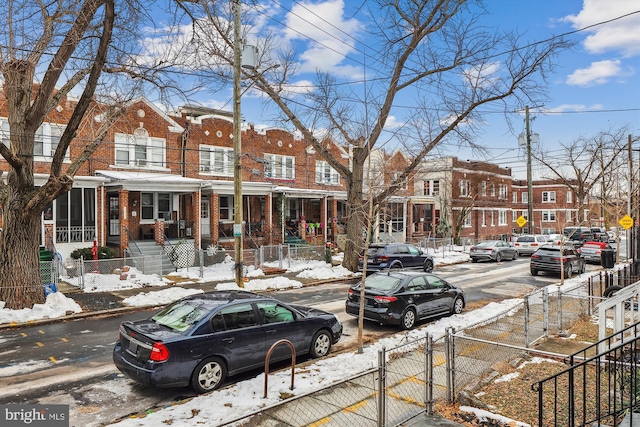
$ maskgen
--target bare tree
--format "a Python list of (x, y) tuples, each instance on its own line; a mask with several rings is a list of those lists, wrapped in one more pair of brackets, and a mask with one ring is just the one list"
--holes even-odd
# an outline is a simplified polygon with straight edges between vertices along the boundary
[[(476, 146), (472, 136), (482, 127), (482, 115), (478, 108), (489, 103), (501, 103), (508, 111), (507, 99), (520, 106), (538, 99), (545, 93), (542, 81), (552, 65), (552, 58), (572, 44), (561, 37), (533, 44), (524, 44), (518, 35), (491, 33), (479, 23), (475, 9), (479, 2), (460, 0), (400, 1), (378, 0), (363, 5), (376, 10), (368, 24), (366, 61), (371, 62), (366, 68), (372, 75), (357, 82), (345, 82), (329, 72), (318, 72), (312, 88), (304, 91), (294, 90), (298, 67), (298, 58), (292, 49), (277, 49), (271, 37), (260, 38), (258, 71), (242, 70), (243, 76), (280, 108), (283, 125), (294, 126), (314, 148), (344, 178), (347, 189), (348, 222), (344, 266), (355, 272), (363, 240), (362, 231), (365, 227), (368, 198), (363, 189), (365, 161), (374, 148), (392, 143), (405, 151), (411, 160), (397, 179), (378, 191), (371, 200), (377, 206), (404, 184), (426, 155), (447, 140)], [(219, 2), (197, 0), (179, 2), (193, 20), (195, 41), (214, 61), (211, 74), (219, 78), (231, 70), (233, 45), (230, 28), (232, 22)], [(327, 135), (350, 150), (352, 157), (350, 166), (345, 166), (322, 145)], [(399, 126), (390, 129), (389, 124), (394, 116), (401, 119)], [(304, 102), (298, 100), (299, 94), (304, 96)]]
[[(136, 64), (137, 30), (145, 6), (135, 1), (93, 0), (46, 2), (7, 0), (0, 5), (0, 16), (4, 25), (0, 30), (0, 70), (9, 126), (8, 145), (0, 144), (0, 153), (8, 165), (6, 183), (0, 176), (0, 202), (4, 215), (3, 233), (0, 242), (0, 300), (6, 301), (6, 308), (21, 308), (44, 302), (44, 294), (41, 286), (38, 250), (40, 240), (41, 214), (48, 204), (71, 189), (75, 174), (105, 138), (108, 128), (123, 110), (123, 105), (137, 93), (135, 82), (126, 88), (119, 83), (131, 80), (132, 75), (138, 81), (151, 81), (157, 71), (147, 63), (143, 69)], [(52, 159), (47, 182), (38, 188), (34, 181), (34, 143), (37, 130), (50, 116), (55, 115), (61, 101), (72, 94), (79, 100), (65, 105), (72, 110)], [(81, 154), (65, 165), (64, 159), (80, 127), (95, 126), (94, 118), (98, 113), (103, 118), (89, 141), (85, 142)]]
[(573, 192), (578, 203), (578, 223), (584, 222), (585, 204), (594, 187), (602, 185), (602, 179), (605, 179), (603, 191), (606, 191), (607, 186), (606, 182), (607, 176), (613, 172), (613, 166), (618, 160), (618, 156), (626, 147), (625, 139), (627, 132), (626, 127), (615, 130), (603, 131), (592, 137), (581, 137), (567, 144), (561, 143), (560, 154), (555, 149), (553, 153), (547, 151), (532, 152), (532, 157), (548, 168), (552, 176), (547, 179), (558, 179)]

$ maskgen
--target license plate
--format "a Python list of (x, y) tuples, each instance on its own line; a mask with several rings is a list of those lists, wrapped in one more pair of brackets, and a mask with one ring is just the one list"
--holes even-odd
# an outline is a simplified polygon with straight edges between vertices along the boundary
[(128, 352), (134, 355), (136, 355), (138, 350), (138, 345), (134, 342), (132, 341), (131, 340), (127, 349)]
[(368, 259), (368, 264), (373, 264), (374, 260), (373, 262), (373, 259)]

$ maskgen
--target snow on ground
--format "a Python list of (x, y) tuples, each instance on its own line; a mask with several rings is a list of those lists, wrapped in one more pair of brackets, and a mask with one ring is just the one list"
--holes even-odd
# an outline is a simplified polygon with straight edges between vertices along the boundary
[[(270, 374), (267, 398), (263, 398), (264, 374), (203, 396), (199, 396), (183, 404), (172, 406), (147, 415), (143, 418), (130, 418), (115, 424), (120, 427), (141, 427), (163, 425), (169, 423), (175, 427), (188, 427), (198, 424), (205, 425), (251, 412), (263, 407), (279, 402), (281, 393), (289, 393), (290, 377), (289, 370)], [(374, 367), (377, 363), (378, 351), (383, 347), (389, 349), (411, 340), (422, 338), (428, 333), (436, 339), (444, 335), (446, 330), (451, 327), (459, 330), (472, 324), (477, 324), (498, 315), (507, 313), (523, 301), (519, 298), (498, 302), (493, 302), (480, 309), (441, 319), (424, 327), (399, 333), (392, 337), (383, 339), (365, 348), (363, 354), (347, 353), (320, 360), (308, 367), (296, 372), (294, 393), (299, 395), (342, 380), (367, 367)], [(133, 268), (125, 281), (116, 274), (106, 280), (103, 276), (99, 282), (100, 291), (140, 288), (140, 293), (126, 299), (125, 303), (132, 306), (145, 305), (163, 305), (194, 292), (203, 292), (198, 289), (187, 289), (176, 286), (160, 290), (151, 290), (147, 288), (166, 284), (158, 277), (147, 277)], [(71, 299), (66, 297), (60, 292), (49, 294), (45, 304), (19, 310), (4, 309), (4, 302), (0, 301), (0, 324), (59, 317), (69, 313), (78, 313), (82, 309)], [(175, 275), (192, 283), (220, 281), (216, 289), (236, 289), (233, 273), (233, 261), (227, 258), (224, 262), (204, 269), (204, 278), (199, 278), (199, 268), (180, 269)], [(349, 270), (322, 262), (305, 262), (288, 266), (287, 273), (298, 273), (295, 277), (309, 279), (332, 279), (355, 276)], [(302, 282), (282, 277), (264, 278), (262, 271), (250, 267), (244, 287), (245, 291), (302, 287)], [(460, 251), (432, 252), (436, 266), (469, 261), (468, 254)], [(479, 417), (494, 418), (501, 416), (465, 406), (463, 410), (476, 413)], [(580, 283), (578, 279), (565, 280), (564, 289)], [(85, 292), (96, 292), (98, 278)], [(551, 285), (548, 291), (553, 292), (559, 290), (557, 286)], [(527, 424), (513, 422), (521, 427)], [(10, 371), (3, 374), (11, 375)]]

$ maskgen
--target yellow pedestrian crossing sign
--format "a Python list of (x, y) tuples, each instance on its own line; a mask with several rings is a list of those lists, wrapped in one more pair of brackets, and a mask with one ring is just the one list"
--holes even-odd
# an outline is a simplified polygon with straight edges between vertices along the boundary
[(619, 224), (623, 227), (628, 230), (629, 229), (634, 225), (634, 220), (629, 215), (625, 215), (624, 217), (619, 220)]
[(518, 219), (517, 217), (516, 223), (517, 223), (519, 227), (523, 227), (527, 222), (527, 219), (523, 216), (521, 215)]

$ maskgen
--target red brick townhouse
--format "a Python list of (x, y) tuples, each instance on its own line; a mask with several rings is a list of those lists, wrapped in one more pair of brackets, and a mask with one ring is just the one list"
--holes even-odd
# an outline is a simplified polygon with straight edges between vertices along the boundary
[[(579, 203), (570, 188), (556, 180), (539, 180), (532, 182), (533, 220), (534, 229), (530, 230), (527, 223), (521, 230), (517, 225), (514, 225), (514, 232), (525, 232), (537, 234), (547, 234), (562, 233), (565, 226), (583, 224), (585, 219), (578, 219)], [(513, 223), (521, 215), (528, 220), (528, 184), (526, 180), (515, 180), (512, 187), (512, 195), (511, 204), (513, 208)]]
[[(125, 115), (112, 126), (104, 142), (78, 173), (71, 191), (53, 202), (42, 214), (42, 244), (52, 242), (65, 259), (76, 248), (91, 246), (95, 240), (100, 245), (110, 245), (122, 252), (140, 240), (153, 240), (162, 243), (165, 238), (191, 240), (195, 247), (206, 247), (210, 244), (232, 244), (233, 200), (233, 158), (232, 117), (228, 114), (197, 108), (182, 108), (177, 114), (166, 114), (144, 98), (131, 102)], [(323, 242), (334, 238), (345, 215), (345, 189), (340, 177), (304, 140), (288, 132), (275, 129), (259, 131), (249, 124), (242, 127), (243, 216), (245, 223), (245, 242), (247, 246), (280, 242), (287, 233), (309, 241)], [(41, 126), (34, 150), (36, 158), (36, 184), (45, 182), (52, 155), (75, 101), (67, 97)], [(100, 116), (95, 114), (86, 119), (68, 153), (68, 162), (80, 153), (86, 141), (92, 140), (92, 130), (99, 126)], [(6, 103), (0, 92), (0, 141), (8, 145), (10, 140)], [(328, 141), (327, 147), (347, 164), (349, 155), (341, 148)], [(6, 162), (0, 158), (0, 170), (9, 170)]]

